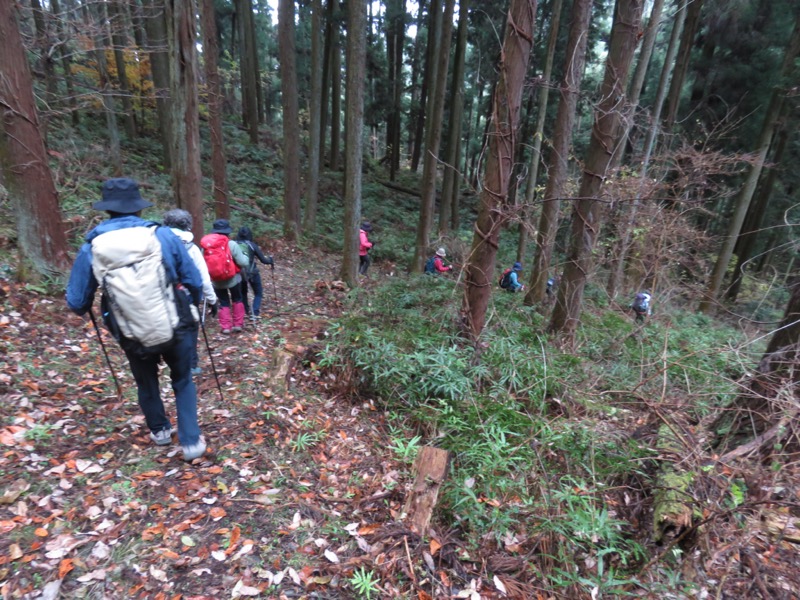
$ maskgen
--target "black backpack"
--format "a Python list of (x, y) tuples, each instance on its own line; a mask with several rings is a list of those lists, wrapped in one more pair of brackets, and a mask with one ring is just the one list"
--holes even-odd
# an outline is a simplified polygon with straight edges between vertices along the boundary
[(425, 264), (424, 271), (425, 274), (435, 274), (436, 272), (435, 265), (435, 261), (436, 255), (428, 259)]
[(504, 289), (508, 289), (510, 286), (510, 280), (509, 276), (512, 270), (511, 268), (507, 268), (503, 273), (498, 281), (499, 286)]

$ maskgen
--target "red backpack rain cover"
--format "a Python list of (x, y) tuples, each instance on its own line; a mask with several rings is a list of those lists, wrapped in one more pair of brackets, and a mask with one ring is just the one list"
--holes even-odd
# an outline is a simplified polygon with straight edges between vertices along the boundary
[(204, 236), (199, 243), (203, 250), (203, 255), (208, 268), (209, 274), (212, 281), (223, 281), (233, 278), (240, 270), (238, 266), (233, 259), (229, 246), (229, 238), (225, 235), (214, 233)]

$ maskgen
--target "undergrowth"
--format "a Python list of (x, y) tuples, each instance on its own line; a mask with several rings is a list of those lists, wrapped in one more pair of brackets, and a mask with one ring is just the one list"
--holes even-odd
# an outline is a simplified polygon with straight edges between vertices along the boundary
[(376, 288), (353, 290), (348, 313), (335, 325), (319, 366), (339, 372), (342, 386), (375, 400), (425, 444), (433, 444), (452, 452), (451, 470), (437, 510), (443, 524), (458, 528), (476, 547), (488, 543), (509, 546), (509, 540), (536, 540), (545, 551), (540, 558), (540, 578), (554, 589), (615, 594), (632, 583), (631, 575), (646, 558), (650, 527), (627, 519), (619, 490), (637, 497), (629, 502), (648, 503), (656, 455), (652, 445), (637, 439), (635, 432), (650, 405), (665, 411), (680, 410), (694, 423), (733, 396), (736, 385), (723, 374), (740, 370), (739, 333), (694, 315), (675, 314), (637, 329), (629, 315), (587, 302), (574, 347), (561, 349), (544, 332), (546, 323), (540, 312), (522, 305), (519, 295), (496, 293), (489, 311), (488, 327), (476, 347), (461, 335), (459, 316), (460, 293), (452, 280), (422, 275), (390, 280)]

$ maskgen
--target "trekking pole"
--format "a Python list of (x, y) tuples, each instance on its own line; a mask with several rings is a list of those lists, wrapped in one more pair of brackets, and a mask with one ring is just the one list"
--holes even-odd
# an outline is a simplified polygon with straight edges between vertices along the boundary
[[(222, 391), (221, 386), (216, 368), (214, 363), (212, 354), (208, 340), (204, 324), (204, 316), (200, 322), (200, 326), (202, 330), (204, 339), (209, 357), (210, 362), (217, 386), (219, 393), (221, 401), (224, 405), (224, 397)], [(205, 306), (205, 300), (204, 302), (204, 308)]]
[(117, 391), (117, 399), (122, 401), (122, 392), (121, 387), (108, 354), (99, 329), (95, 316), (91, 307), (89, 309), (89, 315), (97, 335), (100, 345), (113, 378)]
[(271, 270), (273, 287), (274, 299), (277, 308), (278, 303), (276, 287), (274, 271), (274, 259), (271, 265)]

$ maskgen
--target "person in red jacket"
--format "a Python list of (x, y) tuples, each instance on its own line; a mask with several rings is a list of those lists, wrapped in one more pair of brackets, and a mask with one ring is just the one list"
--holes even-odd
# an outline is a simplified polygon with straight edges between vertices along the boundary
[(365, 221), (361, 224), (360, 231), (359, 267), (359, 275), (365, 275), (370, 265), (371, 261), (368, 253), (373, 245), (368, 238), (368, 233), (372, 232), (372, 227), (370, 223)]
[(453, 265), (444, 265), (444, 259), (446, 256), (446, 252), (444, 248), (440, 246), (437, 250), (434, 256), (428, 259), (424, 268), (424, 273), (429, 274), (435, 274), (453, 271)]

